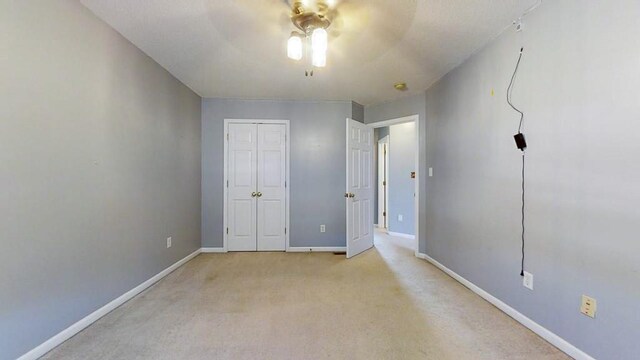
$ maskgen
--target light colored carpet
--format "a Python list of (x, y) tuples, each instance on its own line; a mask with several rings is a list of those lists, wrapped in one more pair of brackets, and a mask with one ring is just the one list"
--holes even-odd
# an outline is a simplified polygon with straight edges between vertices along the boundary
[(564, 354), (425, 261), (414, 257), (410, 240), (377, 234), (376, 248), (352, 259), (328, 253), (237, 253), (200, 255), (146, 291), (106, 316), (45, 356), (48, 359), (567, 359)]

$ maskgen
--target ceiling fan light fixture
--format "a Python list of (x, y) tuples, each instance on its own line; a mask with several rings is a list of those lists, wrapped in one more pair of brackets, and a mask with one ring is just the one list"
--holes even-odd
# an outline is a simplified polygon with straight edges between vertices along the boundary
[(315, 28), (312, 33), (312, 47), (314, 54), (317, 52), (326, 52), (328, 45), (328, 38), (327, 31), (323, 28)]
[(287, 55), (290, 59), (297, 60), (301, 60), (303, 54), (302, 43), (302, 39), (300, 35), (293, 31), (287, 43)]
[(312, 62), (313, 66), (318, 67), (325, 67), (326, 65), (326, 60), (327, 56), (326, 55), (326, 51), (318, 51), (314, 49), (313, 52), (312, 58)]

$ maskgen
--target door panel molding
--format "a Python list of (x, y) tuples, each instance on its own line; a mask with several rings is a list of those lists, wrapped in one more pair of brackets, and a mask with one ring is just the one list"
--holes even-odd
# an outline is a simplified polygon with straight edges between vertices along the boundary
[(347, 228), (346, 244), (347, 250), (347, 258), (353, 257), (373, 247), (373, 211), (372, 207), (373, 193), (373, 152), (374, 148), (373, 139), (373, 128), (348, 118), (346, 122), (347, 173), (346, 192), (345, 196), (347, 212), (346, 218)]
[[(233, 210), (229, 203), (232, 186), (231, 181), (234, 177), (230, 173), (230, 146), (229, 138), (230, 128), (234, 124), (252, 124), (257, 126), (261, 124), (268, 125), (284, 125), (284, 168), (279, 170), (279, 174), (269, 173), (270, 178), (266, 187), (259, 191), (263, 193), (261, 199), (265, 200), (265, 205), (272, 209), (280, 208), (284, 213), (284, 222), (278, 225), (270, 224), (264, 227), (267, 235), (275, 234), (279, 231), (285, 235), (285, 248), (276, 251), (289, 251), (290, 245), (290, 141), (290, 120), (254, 119), (224, 119), (224, 154), (223, 205), (223, 227), (222, 231), (223, 243), (223, 252), (233, 251), (229, 245), (229, 235), (227, 231), (231, 232), (230, 227), (234, 225), (230, 215)], [(269, 151), (282, 153), (280, 146), (282, 139), (274, 132), (264, 137), (263, 142)], [(284, 199), (268, 199), (270, 192), (269, 185), (275, 185), (275, 182), (284, 183)], [(256, 203), (260, 204), (257, 197), (249, 195), (249, 199), (253, 200), (256, 216), (260, 208)], [(282, 164), (281, 158), (269, 153), (267, 161), (278, 161)], [(259, 219), (254, 218), (254, 225), (257, 233)], [(257, 149), (255, 163), (259, 167), (259, 162), (257, 157), (261, 156)], [(258, 181), (256, 177), (253, 191), (258, 191)], [(256, 131), (256, 141), (260, 141), (258, 131)], [(250, 251), (260, 251), (260, 248), (256, 242), (256, 249)], [(280, 148), (271, 150), (275, 145)], [(260, 174), (260, 168), (255, 170)], [(246, 225), (241, 228), (246, 231)], [(266, 251), (271, 249), (265, 247)]]

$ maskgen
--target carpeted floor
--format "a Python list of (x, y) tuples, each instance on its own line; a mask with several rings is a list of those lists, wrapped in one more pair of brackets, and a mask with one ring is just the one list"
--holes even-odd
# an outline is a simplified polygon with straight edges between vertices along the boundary
[(411, 246), (413, 241), (378, 233), (375, 248), (348, 261), (343, 256), (326, 253), (237, 253), (200, 255), (146, 291), (106, 316), (45, 356), (49, 359), (491, 359), (568, 359), (564, 354), (425, 261), (415, 258)]

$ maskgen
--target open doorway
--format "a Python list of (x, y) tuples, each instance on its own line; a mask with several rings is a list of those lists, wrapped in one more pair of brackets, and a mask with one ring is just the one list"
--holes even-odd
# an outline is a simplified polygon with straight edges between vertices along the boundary
[[(375, 168), (373, 172), (376, 186), (374, 202), (374, 223), (377, 227), (376, 232), (383, 232), (394, 237), (407, 239), (407, 243), (416, 253), (418, 252), (419, 190), (418, 158), (419, 154), (419, 126), (418, 115), (369, 124), (374, 128)], [(379, 241), (384, 241), (385, 237), (381, 236)]]

